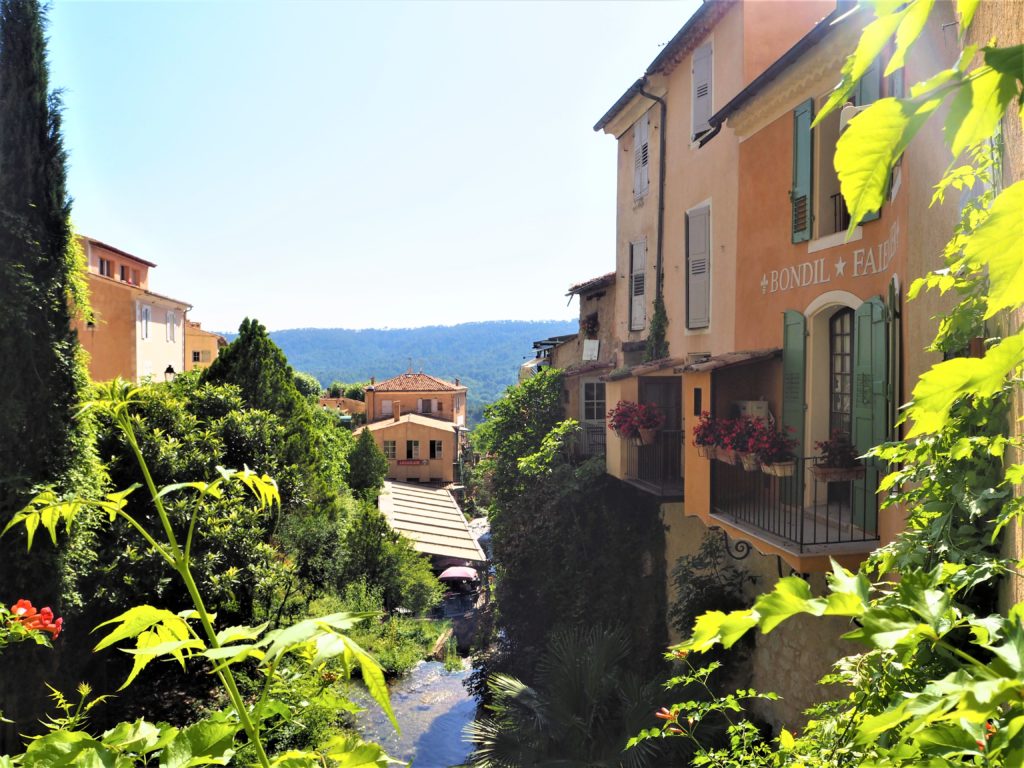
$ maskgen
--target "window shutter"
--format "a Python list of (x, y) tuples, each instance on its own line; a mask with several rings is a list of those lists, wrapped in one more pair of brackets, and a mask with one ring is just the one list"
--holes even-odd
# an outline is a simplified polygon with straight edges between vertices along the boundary
[(687, 274), (686, 294), (687, 302), (687, 327), (691, 329), (705, 328), (709, 325), (710, 311), (710, 208), (706, 206), (686, 214)]
[(876, 58), (869, 66), (855, 87), (853, 95), (855, 106), (862, 106), (868, 105), (878, 100), (880, 96), (880, 88), (881, 74), (879, 60)]
[[(880, 297), (871, 297), (855, 311), (854, 334), (852, 428), (851, 440), (861, 455), (872, 447), (889, 439), (890, 435), (889, 414), (889, 400), (886, 308)], [(879, 469), (875, 461), (867, 461), (865, 477), (853, 483), (853, 523), (867, 530), (874, 531), (877, 517), (875, 491), (878, 484)]]
[(630, 330), (641, 330), (645, 327), (646, 317), (646, 301), (645, 297), (646, 241), (642, 240), (631, 244), (631, 264), (630, 295), (631, 299), (630, 314)]
[(812, 222), (811, 196), (812, 192), (812, 152), (813, 148), (811, 126), (814, 109), (813, 100), (808, 100), (796, 108), (794, 113), (793, 168), (792, 188), (790, 193), (792, 208), (792, 216), (791, 227), (793, 244), (811, 240)]
[(696, 138), (710, 129), (709, 119), (712, 113), (712, 76), (713, 64), (711, 43), (699, 47), (693, 56), (692, 73), (692, 138)]
[(780, 497), (788, 503), (799, 504), (803, 491), (803, 463), (800, 459), (804, 454), (806, 352), (806, 319), (802, 313), (788, 309), (784, 314), (783, 355), (783, 383), (781, 425), (784, 433), (797, 442), (793, 450), (797, 457), (795, 473), (791, 478), (784, 478), (780, 486)]
[(633, 134), (634, 140), (634, 197), (639, 198), (647, 193), (649, 186), (649, 116), (647, 112), (635, 122)]

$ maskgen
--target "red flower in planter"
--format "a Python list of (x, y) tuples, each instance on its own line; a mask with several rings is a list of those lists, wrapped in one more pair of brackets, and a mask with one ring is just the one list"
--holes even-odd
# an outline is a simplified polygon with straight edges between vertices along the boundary
[(620, 437), (631, 438), (639, 436), (639, 429), (659, 429), (665, 422), (665, 416), (656, 403), (638, 403), (630, 401), (619, 401), (615, 407), (608, 415), (608, 424)]

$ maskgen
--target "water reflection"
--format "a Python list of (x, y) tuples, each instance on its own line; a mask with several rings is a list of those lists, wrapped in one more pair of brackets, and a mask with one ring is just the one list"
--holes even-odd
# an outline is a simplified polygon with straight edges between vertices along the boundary
[(462, 729), (474, 718), (476, 703), (467, 693), (462, 684), (470, 669), (449, 673), (439, 661), (422, 662), (391, 688), (391, 703), (402, 730), (401, 736), (397, 736), (387, 719), (376, 705), (370, 704), (358, 719), (363, 738), (381, 744), (392, 757), (411, 762), (413, 768), (448, 768), (462, 764), (471, 751), (471, 745), (463, 738)]

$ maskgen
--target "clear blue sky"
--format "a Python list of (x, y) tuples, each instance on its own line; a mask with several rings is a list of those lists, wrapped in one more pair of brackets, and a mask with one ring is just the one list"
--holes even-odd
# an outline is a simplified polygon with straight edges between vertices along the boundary
[(568, 285), (614, 269), (615, 140), (591, 127), (642, 71), (700, 3), (686, 2), (447, 2), (136, 3), (56, 2), (49, 15), (51, 84), (65, 90), (65, 137), (70, 156), (70, 184), (77, 230), (159, 264), (151, 276), (151, 289), (193, 303), (192, 318), (215, 330), (233, 330), (245, 316), (257, 317), (272, 330), (300, 327), (408, 327), (482, 320), (569, 318), (578, 312), (563, 296)]

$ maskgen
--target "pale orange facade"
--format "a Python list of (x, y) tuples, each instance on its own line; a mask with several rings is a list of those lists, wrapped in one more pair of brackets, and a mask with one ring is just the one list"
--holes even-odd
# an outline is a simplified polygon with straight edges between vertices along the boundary
[(89, 355), (89, 372), (93, 380), (102, 381), (120, 377), (133, 381), (141, 381), (148, 378), (158, 380), (185, 370), (185, 334), (186, 313), (192, 307), (187, 303), (149, 291), (149, 271), (155, 264), (91, 238), (79, 237), (87, 262), (87, 280), (94, 317), (90, 323), (78, 320), (73, 324), (80, 342)]
[(396, 415), (413, 413), (448, 422), (464, 428), (466, 421), (466, 400), (467, 388), (461, 385), (458, 379), (453, 383), (425, 374), (409, 372), (377, 383), (373, 378), (366, 390), (365, 397), (367, 420), (372, 423), (379, 420), (392, 418)]
[(356, 431), (356, 436), (364, 429), (370, 430), (376, 443), (388, 459), (388, 470), (387, 479), (446, 485), (456, 481), (456, 471), (461, 455), (461, 431), (455, 424), (413, 413), (407, 413), (384, 420), (378, 420)]
[(200, 322), (185, 320), (185, 371), (206, 369), (216, 359), (221, 349), (226, 346), (228, 342), (224, 336), (208, 331), (202, 330)]

